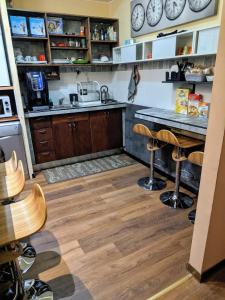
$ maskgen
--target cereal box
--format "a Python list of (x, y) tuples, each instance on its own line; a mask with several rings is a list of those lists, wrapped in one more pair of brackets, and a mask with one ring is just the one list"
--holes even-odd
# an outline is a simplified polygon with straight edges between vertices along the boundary
[(176, 110), (175, 108), (176, 113), (187, 114), (188, 110), (188, 98), (190, 91), (189, 89), (185, 89), (179, 88), (177, 89), (176, 90)]
[(198, 110), (200, 118), (201, 117), (208, 118), (209, 112), (209, 103), (205, 102), (200, 102), (199, 105)]

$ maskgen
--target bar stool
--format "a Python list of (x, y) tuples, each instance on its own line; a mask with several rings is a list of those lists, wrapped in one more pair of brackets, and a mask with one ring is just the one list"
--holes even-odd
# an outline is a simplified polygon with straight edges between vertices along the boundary
[(0, 176), (0, 202), (2, 201), (11, 199), (15, 197), (21, 193), (24, 187), (25, 183), (25, 178), (23, 166), (22, 161), (18, 161), (18, 166), (15, 172), (10, 173), (7, 171), (5, 172), (10, 174), (6, 175)]
[(171, 131), (167, 130), (160, 130), (156, 135), (157, 139), (170, 144), (174, 145), (174, 149), (172, 153), (172, 157), (176, 164), (175, 191), (168, 191), (160, 195), (160, 199), (162, 203), (173, 208), (181, 208), (185, 209), (191, 207), (193, 204), (193, 199), (186, 194), (179, 191), (180, 183), (181, 163), (187, 159), (183, 152), (187, 149), (204, 144), (203, 142), (192, 138), (180, 135), (175, 135)]
[[(21, 272), (16, 258), (21, 254), (21, 249), (18, 242), (22, 239), (26, 238), (39, 231), (45, 224), (47, 217), (47, 211), (45, 198), (41, 188), (37, 183), (33, 187), (32, 192), (23, 200), (9, 204), (0, 206), (0, 245), (1, 249), (0, 256), (0, 264), (9, 263), (9, 271), (6, 272), (8, 275), (5, 280), (9, 281), (11, 278), (11, 287), (5, 285), (5, 288), (1, 288), (0, 293), (0, 299), (24, 299), (23, 296), (27, 299), (53, 299), (53, 293), (49, 285), (44, 282), (35, 279), (31, 280), (23, 280)], [(3, 283), (4, 283), (4, 276), (3, 278)]]
[(159, 150), (161, 148), (156, 138), (156, 134), (155, 132), (150, 130), (149, 128), (142, 124), (137, 124), (133, 126), (133, 131), (137, 134), (147, 137), (149, 140), (147, 144), (147, 149), (150, 153), (150, 176), (148, 177), (144, 177), (138, 180), (138, 185), (146, 190), (149, 190), (154, 191), (164, 189), (166, 186), (166, 182), (163, 180), (159, 178), (154, 177), (154, 157), (155, 151)]
[[(205, 152), (198, 151), (194, 151), (196, 152), (192, 152), (188, 157), (188, 161), (192, 163), (193, 164), (197, 165), (201, 167), (203, 163), (204, 153)], [(192, 211), (188, 214), (188, 217), (189, 221), (193, 224), (195, 223), (196, 211), (196, 209)]]
[[(13, 151), (11, 158), (5, 162), (0, 164), (0, 204), (8, 204), (13, 202), (15, 197), (21, 193), (24, 187), (25, 183), (25, 176), (22, 161), (17, 161), (17, 156), (15, 151)], [(34, 263), (36, 256), (36, 252), (34, 248), (28, 243), (22, 242), (21, 246), (23, 250), (20, 257), (18, 259), (22, 273), (26, 273)]]

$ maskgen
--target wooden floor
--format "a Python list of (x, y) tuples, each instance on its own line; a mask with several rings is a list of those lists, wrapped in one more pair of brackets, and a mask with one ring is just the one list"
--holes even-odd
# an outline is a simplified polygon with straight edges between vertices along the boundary
[(194, 277), (190, 278), (182, 284), (177, 287), (163, 296), (158, 299), (163, 300), (176, 300), (180, 299), (185, 300), (224, 300), (225, 298), (225, 268), (224, 268), (219, 271), (214, 273), (212, 277), (211, 275), (207, 280), (207, 282), (203, 283), (200, 284)]
[[(193, 227), (187, 219), (187, 215), (190, 210), (174, 210), (162, 205), (159, 199), (160, 192), (150, 192), (142, 190), (136, 185), (137, 179), (148, 174), (148, 169), (140, 164), (136, 164), (131, 166), (78, 179), (55, 184), (47, 184), (41, 172), (36, 179), (27, 183), (25, 192), (29, 191), (34, 182), (40, 183), (44, 190), (46, 196), (48, 208), (48, 220), (43, 231), (33, 236), (31, 241), (38, 253), (37, 261), (27, 275), (28, 278), (37, 277), (49, 283), (54, 291), (55, 299), (94, 300), (145, 300), (173, 283), (187, 274), (185, 265), (188, 261)], [(172, 183), (168, 181), (168, 188), (173, 187)]]

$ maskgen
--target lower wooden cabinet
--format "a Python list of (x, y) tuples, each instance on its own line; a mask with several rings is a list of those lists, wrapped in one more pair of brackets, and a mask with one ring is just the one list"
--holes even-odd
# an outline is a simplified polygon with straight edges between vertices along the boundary
[(90, 128), (89, 115), (85, 113), (83, 114), (79, 114), (63, 117), (53, 117), (52, 123), (55, 148), (56, 159), (62, 159), (80, 155), (84, 155), (90, 153), (91, 153)]
[(90, 118), (91, 127), (92, 147), (92, 152), (97, 152), (107, 150), (114, 149), (122, 147), (122, 113), (120, 109), (102, 111), (91, 113)]
[(83, 113), (60, 116), (54, 116), (51, 118), (38, 118), (34, 119), (30, 122), (36, 161), (36, 163), (41, 163), (83, 155), (122, 147), (122, 109), (114, 109), (112, 110), (99, 111), (88, 113)]

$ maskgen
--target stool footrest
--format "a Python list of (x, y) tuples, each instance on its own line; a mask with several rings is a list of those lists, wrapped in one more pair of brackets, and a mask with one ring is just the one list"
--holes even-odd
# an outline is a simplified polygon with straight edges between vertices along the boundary
[(160, 199), (162, 203), (170, 207), (175, 209), (178, 208), (185, 209), (189, 208), (193, 205), (194, 201), (190, 196), (184, 193), (180, 192), (179, 192), (177, 197), (174, 191), (167, 191), (160, 195)]
[(159, 178), (153, 178), (151, 181), (149, 177), (143, 177), (138, 180), (138, 183), (139, 187), (144, 188), (142, 189), (148, 190), (155, 191), (164, 189), (166, 186), (166, 182), (163, 180)]

